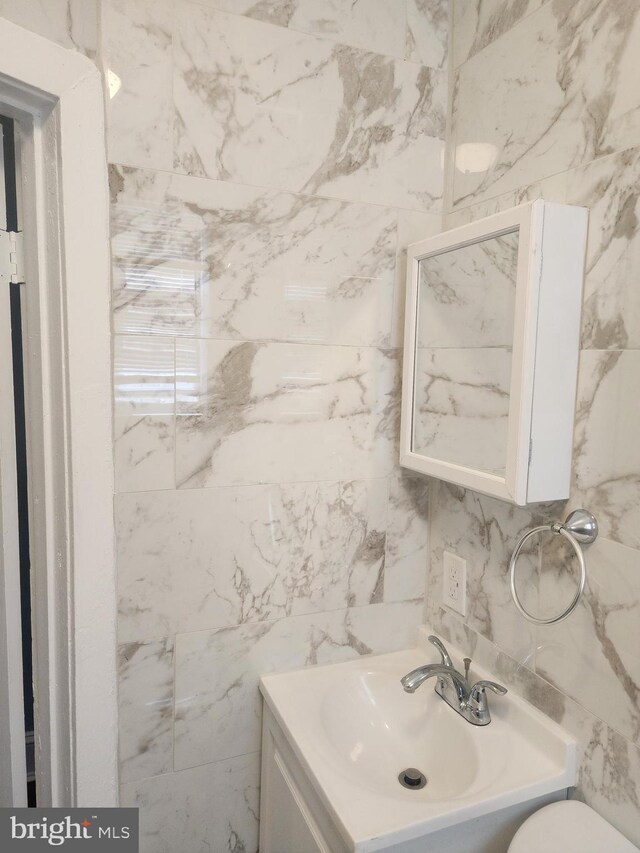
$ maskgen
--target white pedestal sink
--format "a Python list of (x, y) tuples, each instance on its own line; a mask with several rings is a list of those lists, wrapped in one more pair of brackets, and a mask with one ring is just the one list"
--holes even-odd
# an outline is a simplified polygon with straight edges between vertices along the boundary
[[(485, 727), (472, 726), (434, 693), (435, 678), (411, 694), (404, 693), (399, 678), (417, 665), (436, 660), (435, 650), (426, 641), (426, 629), (421, 631), (419, 646), (406, 651), (264, 677), (260, 683), (265, 702), (260, 853), (339, 853), (387, 850), (396, 853), (419, 851), (503, 851), (521, 820), (540, 804), (566, 797), (566, 789), (575, 783), (575, 742), (567, 733), (515, 694), (491, 698), (492, 723)], [(427, 778), (426, 787), (411, 791), (401, 786), (397, 777), (406, 768), (418, 768)], [(492, 678), (492, 674), (472, 665), (474, 678)], [(455, 649), (448, 647), (455, 663), (462, 659)]]

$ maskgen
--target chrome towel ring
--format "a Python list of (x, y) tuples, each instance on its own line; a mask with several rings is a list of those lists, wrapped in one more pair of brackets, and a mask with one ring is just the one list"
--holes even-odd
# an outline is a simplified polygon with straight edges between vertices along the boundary
[[(517, 544), (509, 564), (511, 595), (518, 610), (529, 621), (535, 624), (555, 624), (567, 618), (575, 609), (581, 597), (585, 587), (587, 575), (586, 564), (581, 544), (592, 544), (598, 536), (598, 525), (594, 515), (583, 509), (572, 511), (564, 523), (556, 522), (534, 528), (523, 535)], [(566, 610), (557, 616), (545, 619), (534, 616), (527, 611), (522, 604), (517, 593), (515, 581), (516, 564), (523, 547), (528, 540), (537, 533), (549, 531), (556, 535), (561, 535), (570, 543), (574, 550), (580, 566), (580, 579), (577, 592)]]

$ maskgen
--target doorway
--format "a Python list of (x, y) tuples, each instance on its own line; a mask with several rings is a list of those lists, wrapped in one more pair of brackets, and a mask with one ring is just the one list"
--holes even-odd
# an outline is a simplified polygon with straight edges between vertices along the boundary
[[(28, 473), (24, 376), (22, 306), (21, 288), (24, 284), (21, 265), (15, 261), (16, 271), (4, 285), (8, 290), (8, 305), (5, 292), (1, 311), (8, 309), (11, 334), (11, 361), (2, 363), (1, 393), (8, 404), (13, 399), (15, 434), (15, 464), (16, 486), (12, 491), (18, 504), (12, 515), (17, 518), (19, 572), (22, 685), (24, 712), (25, 752), (24, 750), (26, 791), (19, 791), (19, 799), (31, 807), (37, 805), (34, 742), (34, 711), (31, 609), (28, 490)], [(7, 234), (22, 235), (17, 174), (15, 127), (12, 119), (0, 115), (0, 183), (4, 188), (4, 197), (0, 199), (0, 228)], [(18, 608), (18, 602), (13, 602), (10, 606)], [(7, 565), (4, 572), (13, 570)], [(5, 242), (5, 252), (9, 243)]]

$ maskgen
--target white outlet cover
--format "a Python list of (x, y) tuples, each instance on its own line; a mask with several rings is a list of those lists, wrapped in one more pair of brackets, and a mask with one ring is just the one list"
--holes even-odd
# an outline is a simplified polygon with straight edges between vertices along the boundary
[(466, 616), (466, 561), (457, 555), (445, 550), (443, 553), (443, 603), (463, 616)]

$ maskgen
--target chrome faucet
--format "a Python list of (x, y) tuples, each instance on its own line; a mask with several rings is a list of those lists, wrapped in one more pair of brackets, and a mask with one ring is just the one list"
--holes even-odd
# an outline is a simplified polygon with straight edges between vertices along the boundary
[(404, 690), (409, 693), (414, 693), (427, 679), (438, 676), (439, 682), (445, 678), (450, 679), (459, 699), (466, 697), (467, 687), (465, 679), (453, 666), (449, 666), (442, 664), (430, 664), (416, 668), (401, 679)]
[(436, 636), (432, 635), (427, 638), (438, 650), (441, 656), (441, 663), (429, 664), (416, 668), (402, 677), (401, 682), (406, 692), (413, 693), (427, 680), (432, 677), (437, 677), (435, 692), (451, 707), (473, 725), (487, 725), (491, 720), (486, 689), (490, 690), (498, 695), (507, 694), (507, 689), (496, 682), (481, 680), (469, 687), (469, 670), (471, 662), (469, 658), (464, 658), (465, 672), (464, 676), (455, 669), (444, 644)]

